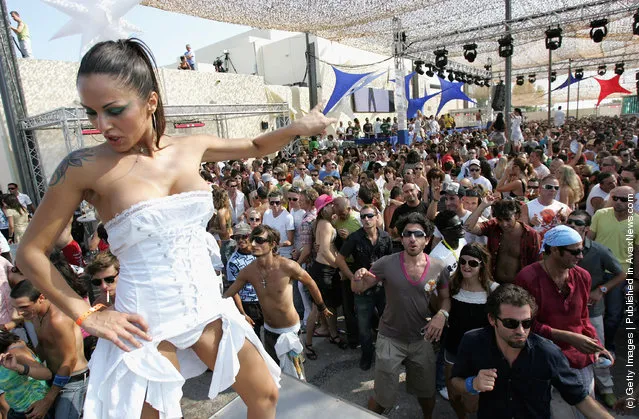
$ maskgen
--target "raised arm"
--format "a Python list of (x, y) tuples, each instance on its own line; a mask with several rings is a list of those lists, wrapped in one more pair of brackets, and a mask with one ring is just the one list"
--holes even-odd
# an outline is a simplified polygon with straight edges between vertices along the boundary
[(308, 114), (288, 126), (253, 138), (225, 139), (210, 135), (193, 136), (194, 140), (199, 142), (205, 149), (202, 159), (203, 162), (212, 161), (219, 161), (264, 156), (278, 151), (297, 136), (309, 136), (319, 134), (325, 130), (329, 125), (337, 121), (333, 118), (328, 118), (322, 114), (318, 105)]
[(496, 201), (495, 197), (491, 195), (487, 195), (480, 203), (477, 208), (473, 211), (464, 224), (464, 229), (472, 234), (478, 235), (482, 235), (482, 230), (477, 224), (478, 221), (482, 214), (484, 210), (492, 205)]

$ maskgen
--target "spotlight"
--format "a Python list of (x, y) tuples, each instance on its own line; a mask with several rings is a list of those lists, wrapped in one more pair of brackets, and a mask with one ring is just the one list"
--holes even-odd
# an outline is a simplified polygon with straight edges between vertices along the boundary
[(434, 77), (434, 73), (432, 67), (433, 66), (429, 64), (427, 67), (428, 67), (428, 71), (427, 69), (426, 74), (428, 77)]
[(608, 30), (607, 31), (607, 26), (608, 20), (604, 18), (605, 19), (601, 19), (595, 20), (590, 23), (591, 30), (590, 31), (590, 36), (592, 40), (596, 43), (601, 43), (604, 38), (607, 34)]
[(575, 79), (579, 80), (583, 79), (584, 73), (582, 68), (579, 68), (575, 70)]
[(624, 68), (625, 64), (624, 62), (620, 62), (615, 64), (615, 71), (614, 69), (615, 74), (620, 75), (622, 75), (623, 74), (625, 69)]
[(414, 63), (415, 67), (415, 72), (420, 75), (424, 75), (423, 65), (425, 64), (424, 61), (420, 60), (416, 60)]
[(442, 79), (445, 77), (444, 72), (444, 70), (443, 69), (439, 69), (437, 73), (437, 76)]
[(448, 79), (451, 82), (453, 82), (455, 78), (454, 72), (451, 70), (449, 70)]
[(499, 56), (503, 58), (509, 57), (513, 55), (514, 50), (513, 43), (512, 45), (513, 40), (512, 36), (508, 35), (505, 36), (499, 39), (498, 44), (499, 42)]
[(466, 60), (471, 63), (474, 62), (477, 56), (477, 44), (473, 43), (472, 44), (468, 44), (463, 46), (464, 51), (463, 55)]
[(475, 84), (476, 84), (480, 86), (484, 85), (483, 84), (483, 80), (480, 78), (482, 77), (476, 76), (474, 80)]
[(550, 80), (551, 82), (555, 82), (557, 77), (557, 75), (556, 71), (552, 71), (551, 74)]
[(435, 66), (441, 69), (445, 68), (447, 66), (448, 62), (448, 52), (446, 49), (442, 48), (434, 51), (435, 59)]
[(462, 73), (458, 72), (455, 72), (454, 75), (454, 80), (458, 82), (463, 81), (463, 77)]
[(536, 78), (536, 74), (529, 74), (528, 79), (529, 83), (533, 84), (534, 82), (535, 84)]
[(472, 85), (474, 83), (474, 79), (471, 75), (467, 75), (465, 82), (469, 85)]
[(516, 76), (516, 83), (518, 86), (522, 86), (524, 83), (524, 76), (518, 75), (520, 76)]
[(491, 82), (490, 79), (486, 78), (484, 81), (484, 86), (489, 87), (491, 86)]
[(633, 22), (632, 31), (634, 35), (639, 35), (639, 11), (633, 15), (634, 20)]
[(602, 76), (606, 74), (606, 66), (604, 65), (600, 65), (598, 68), (597, 72), (599, 76)]
[(553, 28), (546, 30), (545, 35), (546, 33), (546, 38), (545, 43), (546, 49), (551, 50), (556, 50), (561, 47), (562, 43), (562, 29), (558, 27), (557, 28)]

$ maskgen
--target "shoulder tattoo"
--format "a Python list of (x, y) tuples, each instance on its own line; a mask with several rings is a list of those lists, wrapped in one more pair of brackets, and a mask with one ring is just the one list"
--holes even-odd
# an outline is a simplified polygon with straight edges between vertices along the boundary
[(84, 162), (93, 161), (95, 160), (95, 151), (91, 149), (81, 149), (72, 152), (63, 159), (53, 174), (50, 181), (49, 186), (54, 186), (61, 183), (65, 180), (66, 174), (69, 167), (82, 167)]

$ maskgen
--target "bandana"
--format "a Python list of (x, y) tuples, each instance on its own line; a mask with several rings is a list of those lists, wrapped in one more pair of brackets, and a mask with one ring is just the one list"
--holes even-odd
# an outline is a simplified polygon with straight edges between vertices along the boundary
[(583, 240), (579, 234), (573, 229), (567, 226), (560, 225), (551, 229), (545, 233), (541, 246), (540, 253), (542, 252), (546, 245), (553, 247), (566, 246), (574, 244), (581, 243)]

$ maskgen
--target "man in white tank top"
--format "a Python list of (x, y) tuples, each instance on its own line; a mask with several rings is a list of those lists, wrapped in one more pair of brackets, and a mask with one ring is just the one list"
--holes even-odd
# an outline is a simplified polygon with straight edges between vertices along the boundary
[(540, 183), (539, 198), (529, 202), (522, 208), (521, 221), (530, 225), (543, 236), (544, 233), (555, 226), (564, 223), (571, 211), (568, 206), (554, 199), (559, 189), (559, 182), (554, 176), (550, 175), (543, 179)]

